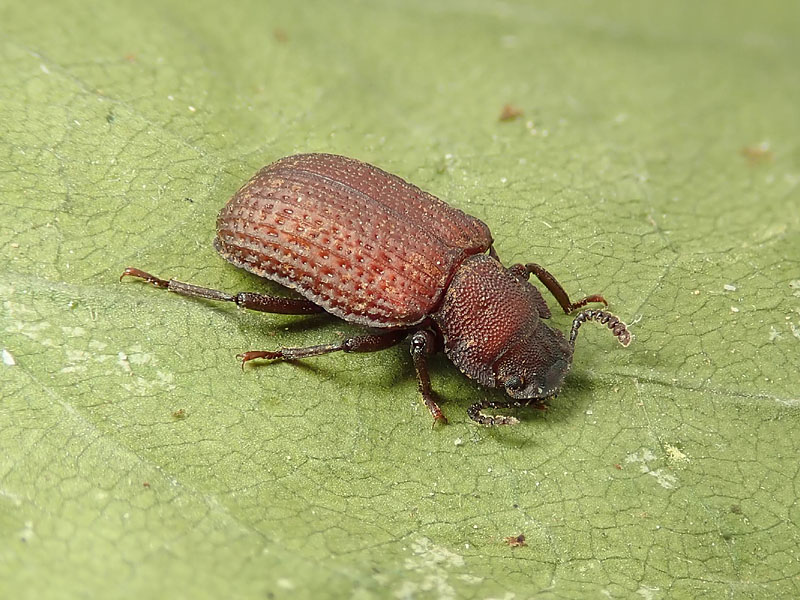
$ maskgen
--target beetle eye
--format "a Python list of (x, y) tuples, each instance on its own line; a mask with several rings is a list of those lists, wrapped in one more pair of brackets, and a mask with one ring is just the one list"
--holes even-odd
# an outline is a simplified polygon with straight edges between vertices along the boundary
[(515, 390), (519, 390), (523, 387), (524, 383), (522, 378), (516, 375), (512, 375), (504, 382), (504, 386), (509, 389)]

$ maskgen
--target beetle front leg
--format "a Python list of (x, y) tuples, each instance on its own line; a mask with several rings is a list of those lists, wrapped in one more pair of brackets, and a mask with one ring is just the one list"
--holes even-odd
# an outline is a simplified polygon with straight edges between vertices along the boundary
[(139, 278), (160, 288), (188, 297), (196, 297), (211, 300), (233, 302), (239, 307), (262, 312), (281, 314), (312, 314), (324, 312), (321, 307), (306, 299), (271, 296), (252, 292), (241, 292), (234, 294), (229, 294), (221, 291), (182, 282), (173, 279), (167, 280), (161, 279), (136, 268), (128, 267), (122, 273), (120, 280), (127, 276)]
[(535, 263), (528, 263), (524, 265), (518, 264), (511, 266), (508, 270), (526, 281), (532, 273), (534, 274), (556, 299), (564, 311), (567, 314), (592, 302), (600, 302), (607, 306), (608, 304), (602, 295), (597, 294), (588, 296), (574, 303), (570, 301), (568, 294), (558, 280), (543, 267)]
[(415, 332), (411, 339), (411, 353), (417, 376), (418, 382), (418, 387), (423, 400), (434, 419), (434, 426), (436, 423), (447, 424), (447, 420), (434, 398), (427, 366), (427, 358), (433, 351), (435, 344), (434, 335), (429, 331), (424, 331)]

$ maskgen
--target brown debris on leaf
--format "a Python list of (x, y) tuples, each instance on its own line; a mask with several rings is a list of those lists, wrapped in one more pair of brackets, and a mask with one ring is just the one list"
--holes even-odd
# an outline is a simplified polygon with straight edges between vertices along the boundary
[(499, 116), (499, 120), (504, 122), (509, 121), (515, 120), (523, 115), (523, 111), (519, 108), (513, 105), (509, 104), (505, 104), (503, 107)]
[(527, 546), (524, 534), (520, 534), (516, 536), (511, 536), (504, 538), (504, 541), (508, 546), (513, 548)]
[(768, 142), (765, 141), (758, 144), (750, 146), (746, 146), (741, 149), (740, 153), (751, 165), (755, 165), (772, 161), (773, 155)]

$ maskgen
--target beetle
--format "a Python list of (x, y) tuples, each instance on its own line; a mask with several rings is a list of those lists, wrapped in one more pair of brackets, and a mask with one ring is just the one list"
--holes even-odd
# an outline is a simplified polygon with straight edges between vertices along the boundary
[(469, 418), (483, 425), (508, 425), (518, 423), (516, 417), (486, 414), (483, 410), (538, 405), (557, 394), (571, 365), (578, 329), (589, 319), (606, 325), (624, 347), (632, 340), (627, 326), (609, 311), (587, 308), (575, 316), (568, 338), (544, 322), (552, 314), (538, 289), (527, 280), (534, 274), (568, 314), (591, 303), (608, 304), (599, 293), (573, 302), (556, 278), (535, 262), (504, 267), (494, 248), (488, 225), (394, 175), (355, 159), (329, 154), (299, 154), (280, 159), (261, 169), (230, 198), (217, 217), (214, 247), (231, 264), (295, 290), (302, 298), (279, 297), (250, 292), (228, 293), (175, 280), (163, 280), (137, 268), (127, 267), (120, 277), (131, 276), (184, 296), (236, 303), (239, 307), (262, 312), (299, 315), (327, 312), (349, 322), (372, 328), (372, 332), (321, 345), (246, 352), (237, 356), (244, 364), (254, 359), (295, 360), (336, 352), (374, 352), (394, 346), (408, 338), (420, 393), (436, 424), (447, 422), (433, 395), (427, 364), (428, 355), (441, 350), (467, 376), (486, 388), (504, 388), (511, 400), (478, 402), (468, 409)]

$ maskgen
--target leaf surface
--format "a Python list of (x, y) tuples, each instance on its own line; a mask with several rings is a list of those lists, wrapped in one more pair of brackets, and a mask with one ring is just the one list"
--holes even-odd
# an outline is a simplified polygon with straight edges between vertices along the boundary
[[(45, 2), (0, 7), (0, 597), (33, 598), (58, 590), (61, 597), (349, 597), (366, 598), (681, 597), (774, 598), (800, 595), (797, 374), (800, 369), (800, 94), (798, 10), (795, 4), (671, 3), (667, 4), (437, 1), (324, 3), (142, 1), (137, 3)], [(602, 292), (636, 335), (624, 350), (601, 327), (584, 326), (568, 383), (546, 412), (519, 411), (520, 426), (502, 429), (477, 428), (465, 415), (469, 404), (499, 394), (476, 387), (443, 358), (433, 360), (431, 376), (451, 425), (431, 430), (405, 346), (372, 355), (330, 355), (299, 363), (237, 368), (238, 351), (324, 343), (359, 329), (331, 318), (264, 315), (182, 298), (118, 277), (126, 265), (227, 291), (281, 291), (221, 261), (210, 245), (217, 211), (259, 166), (299, 150), (353, 155), (402, 176), (489, 223), (504, 262), (536, 261), (551, 270), (574, 297)], [(554, 312), (553, 324), (566, 331), (571, 318)], [(503, 539), (521, 534), (527, 545), (512, 548)], [(523, 115), (500, 121), (506, 103)]]

